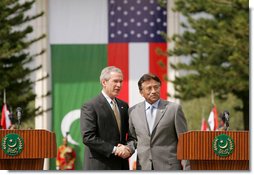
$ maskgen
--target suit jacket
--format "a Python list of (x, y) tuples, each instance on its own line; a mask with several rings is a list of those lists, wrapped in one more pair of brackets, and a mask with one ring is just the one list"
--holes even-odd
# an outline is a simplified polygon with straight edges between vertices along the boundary
[[(177, 159), (177, 149), (178, 137), (179, 133), (187, 132), (187, 126), (185, 117), (183, 112), (181, 106), (175, 103), (162, 100), (160, 100), (157, 111), (155, 121), (151, 135), (150, 134), (146, 118), (145, 107), (145, 102), (142, 102), (136, 105), (129, 109), (129, 137), (128, 144), (134, 152), (137, 147), (137, 169), (146, 170), (152, 170), (152, 165), (154, 170), (174, 170), (182, 168), (181, 162)], [(188, 162), (186, 166), (189, 167)], [(183, 163), (186, 164), (186, 162)]]
[(119, 99), (116, 99), (117, 104), (119, 109), (121, 120), (121, 132), (119, 133), (117, 122), (114, 115), (113, 111), (110, 105), (102, 93), (89, 102), (84, 104), (81, 109), (81, 115), (80, 122), (82, 138), (85, 145), (85, 151), (84, 170), (114, 170), (129, 169), (128, 161), (127, 159), (123, 159), (112, 154), (113, 148), (115, 146), (119, 143), (126, 144), (126, 136), (128, 132), (128, 104), (123, 101)]

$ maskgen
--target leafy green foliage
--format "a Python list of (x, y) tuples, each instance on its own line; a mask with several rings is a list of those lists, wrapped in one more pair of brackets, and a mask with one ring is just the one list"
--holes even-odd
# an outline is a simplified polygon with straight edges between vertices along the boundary
[(187, 22), (182, 22), (183, 32), (172, 37), (168, 40), (175, 42), (175, 47), (169, 51), (169, 55), (173, 55), (177, 56), (190, 58), (190, 62), (186, 63), (178, 63), (172, 66), (179, 71), (187, 71), (188, 73), (176, 78), (174, 82), (175, 88), (178, 93), (176, 97), (185, 100), (204, 97), (210, 94), (212, 89), (218, 99), (227, 99), (229, 94), (233, 94), (238, 99), (242, 101), (242, 105), (237, 103), (234, 109), (243, 111), (244, 121), (244, 129), (249, 129), (249, 9), (247, 0), (209, 0), (205, 1), (201, 0), (175, 0), (175, 10), (183, 15)]
[(1, 0), (0, 5), (0, 73), (0, 100), (3, 101), (3, 96), (4, 88), (6, 91), (6, 97), (8, 106), (13, 111), (14, 115), (17, 107), (21, 107), (23, 110), (23, 120), (25, 121), (33, 118), (42, 111), (39, 108), (35, 109), (34, 102), (36, 96), (33, 91), (33, 85), (34, 83), (29, 77), (32, 73), (40, 68), (40, 67), (31, 68), (27, 65), (32, 62), (38, 55), (43, 54), (44, 51), (31, 55), (29, 51), (30, 46), (37, 41), (45, 37), (45, 35), (40, 36), (37, 38), (30, 39), (32, 38), (28, 36), (33, 32), (33, 29), (29, 22), (43, 15), (43, 12), (31, 16), (27, 13), (32, 7), (36, 0), (30, 1), (25, 1), (22, 3), (18, 0)]

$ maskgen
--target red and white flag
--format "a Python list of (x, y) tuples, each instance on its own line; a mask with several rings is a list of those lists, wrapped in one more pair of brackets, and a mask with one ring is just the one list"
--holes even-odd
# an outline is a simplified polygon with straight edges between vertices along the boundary
[(6, 106), (5, 102), (2, 108), (1, 124), (2, 129), (7, 129), (11, 126), (11, 122), (9, 116), (10, 113), (7, 108), (7, 104)]
[(208, 125), (205, 118), (202, 119), (201, 131), (208, 131), (209, 129)]
[(218, 129), (218, 115), (217, 110), (215, 104), (211, 112), (210, 113), (208, 120), (208, 122), (210, 126), (210, 130), (213, 131), (214, 131)]

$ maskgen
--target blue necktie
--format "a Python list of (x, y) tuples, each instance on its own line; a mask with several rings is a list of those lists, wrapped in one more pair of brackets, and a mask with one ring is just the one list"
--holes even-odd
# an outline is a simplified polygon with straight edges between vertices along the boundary
[(147, 118), (150, 134), (151, 134), (153, 129), (154, 121), (155, 120), (154, 117), (153, 112), (154, 106), (151, 105), (148, 109), (147, 114)]

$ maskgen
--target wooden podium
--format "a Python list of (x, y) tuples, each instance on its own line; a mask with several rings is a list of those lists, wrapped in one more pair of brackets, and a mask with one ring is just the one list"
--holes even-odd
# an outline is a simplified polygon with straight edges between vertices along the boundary
[[(249, 138), (249, 131), (188, 131), (190, 132), (183, 133), (179, 135), (179, 138), (177, 152), (177, 158), (180, 160), (190, 160), (190, 165), (192, 170), (249, 170), (249, 143), (250, 145)], [(220, 134), (224, 134), (231, 137), (234, 143), (234, 147), (232, 154), (223, 157), (216, 154), (214, 150), (214, 139), (217, 138)]]
[[(56, 143), (55, 133), (45, 130), (0, 130), (0, 140), (1, 144), (0, 155), (0, 169), (3, 170), (43, 170), (44, 158), (51, 158), (56, 157), (57, 152)], [(19, 148), (23, 147), (23, 150), (17, 155), (9, 155), (5, 153), (3, 147), (5, 139), (6, 141), (6, 136), (7, 134), (11, 135), (12, 134), (18, 134), (22, 139), (23, 137), (23, 144), (18, 145), (20, 146)]]

